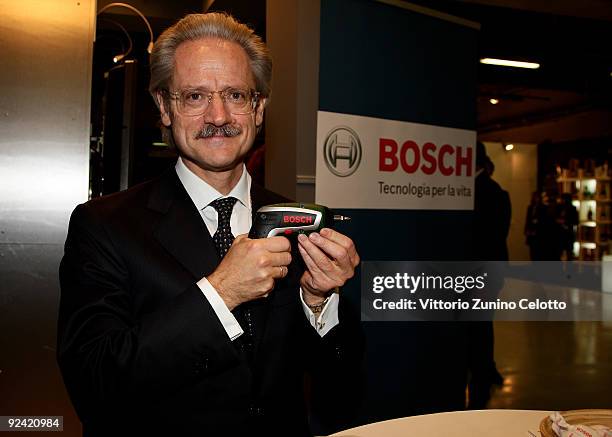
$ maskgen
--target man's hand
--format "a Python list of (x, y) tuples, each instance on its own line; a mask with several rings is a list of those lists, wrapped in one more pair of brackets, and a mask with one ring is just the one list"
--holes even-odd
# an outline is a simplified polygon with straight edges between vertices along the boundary
[(217, 268), (207, 279), (225, 302), (230, 311), (242, 303), (266, 296), (273, 288), (275, 279), (283, 278), (288, 272), (288, 266), (291, 261), (290, 244), (287, 238), (279, 236), (261, 239), (249, 239), (245, 234), (237, 237), (227, 253)]
[(307, 268), (301, 279), (301, 286), (304, 293), (304, 299), (308, 305), (314, 305), (322, 302), (331, 290), (342, 285), (354, 275), (354, 269), (359, 264), (360, 259), (352, 240), (346, 236), (329, 228), (324, 228), (318, 233), (313, 233), (308, 237), (299, 234), (298, 241), (298, 247)]

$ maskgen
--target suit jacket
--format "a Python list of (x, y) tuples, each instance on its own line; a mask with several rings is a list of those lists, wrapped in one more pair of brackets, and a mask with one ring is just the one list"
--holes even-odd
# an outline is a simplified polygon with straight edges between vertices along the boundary
[[(64, 255), (60, 267), (61, 296), (58, 329), (58, 362), (75, 408), (83, 423), (85, 435), (145, 435), (158, 434), (187, 436), (260, 435), (309, 436), (304, 380), (312, 381), (309, 398), (316, 400), (315, 410), (332, 413), (322, 420), (341, 427), (351, 404), (338, 401), (344, 396), (353, 397), (361, 350), (361, 335), (358, 321), (350, 316), (345, 300), (341, 300), (338, 326), (321, 338), (308, 323), (299, 300), (299, 281), (302, 271), (298, 263), (293, 263), (285, 280), (278, 282), (272, 293), (256, 311), (258, 333), (254, 360), (246, 360), (230, 339), (196, 282), (213, 271), (219, 262), (212, 239), (200, 215), (172, 168), (159, 178), (122, 192), (96, 199), (78, 206), (71, 217)], [(262, 205), (286, 200), (253, 184), (251, 195), (254, 212)]]
[(504, 261), (508, 260), (507, 238), (511, 221), (511, 203), (508, 193), (483, 170), (475, 179), (474, 220), (475, 227), (474, 232), (474, 259), (490, 261)]

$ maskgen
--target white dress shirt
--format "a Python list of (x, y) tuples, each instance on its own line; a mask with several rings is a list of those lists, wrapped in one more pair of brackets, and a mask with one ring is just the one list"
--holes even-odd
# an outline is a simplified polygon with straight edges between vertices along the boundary
[[(230, 220), (230, 227), (234, 236), (248, 233), (252, 225), (251, 188), (251, 178), (244, 165), (240, 179), (227, 196), (221, 194), (186, 167), (181, 158), (179, 158), (175, 167), (178, 177), (200, 214), (212, 237), (218, 228), (218, 213), (210, 204), (216, 199), (225, 197), (234, 197), (238, 200), (234, 206)], [(205, 277), (196, 283), (212, 307), (231, 340), (238, 338), (243, 332), (241, 326), (218, 293)], [(302, 292), (300, 288), (300, 297), (303, 309), (311, 325), (316, 329), (320, 336), (323, 336), (339, 323), (338, 314), (339, 297), (337, 293), (332, 294), (322, 311), (318, 319), (304, 301)]]

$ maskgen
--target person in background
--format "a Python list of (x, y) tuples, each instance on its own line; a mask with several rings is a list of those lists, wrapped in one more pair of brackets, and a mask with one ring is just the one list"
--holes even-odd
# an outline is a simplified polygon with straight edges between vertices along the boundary
[(561, 258), (565, 253), (565, 259), (569, 261), (573, 260), (573, 253), (574, 243), (576, 240), (576, 228), (579, 222), (578, 215), (578, 211), (572, 203), (572, 196), (568, 193), (563, 193), (561, 196), (561, 201), (557, 210), (556, 219), (559, 226), (561, 253)]
[[(506, 241), (509, 230), (511, 218), (511, 205), (508, 192), (502, 189), (498, 183), (491, 178), (494, 170), (493, 163), (487, 155), (484, 143), (478, 142), (476, 153), (476, 168), (474, 214), (474, 242), (473, 247), (475, 260), (486, 261), (508, 261), (508, 253)], [(480, 409), (485, 408), (490, 398), (490, 392), (493, 385), (503, 385), (503, 378), (496, 368), (494, 357), (494, 334), (492, 321), (470, 322), (468, 348), (468, 354), (470, 378), (468, 385), (469, 390), (468, 409)], [(504, 283), (502, 278), (499, 284), (490, 281), (491, 287), (496, 288), (490, 292), (500, 291)]]
[(549, 192), (545, 192), (542, 198), (542, 204), (538, 230), (538, 256), (537, 260), (548, 261), (560, 261), (563, 246), (561, 225), (558, 216), (559, 211), (558, 194), (556, 190), (550, 190)]
[(479, 260), (496, 261), (505, 261), (509, 259), (506, 239), (509, 231), (511, 219), (511, 204), (509, 195), (492, 177), (495, 167), (487, 154), (483, 143), (477, 142), (474, 212), (475, 227), (474, 244), (474, 254)]
[(542, 256), (541, 239), (541, 229), (542, 216), (545, 212), (541, 200), (541, 194), (536, 191), (532, 193), (531, 201), (527, 208), (524, 231), (524, 234), (526, 238), (526, 244), (528, 245), (530, 253), (530, 259), (534, 261), (536, 260), (540, 260)]

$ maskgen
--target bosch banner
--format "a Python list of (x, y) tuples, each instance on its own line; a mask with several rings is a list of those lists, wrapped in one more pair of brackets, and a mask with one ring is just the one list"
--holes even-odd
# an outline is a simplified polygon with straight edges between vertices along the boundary
[(346, 114), (319, 111), (317, 129), (317, 168), (316, 201), (337, 208), (444, 210), (471, 210), (473, 206), (476, 132), (469, 130)]

